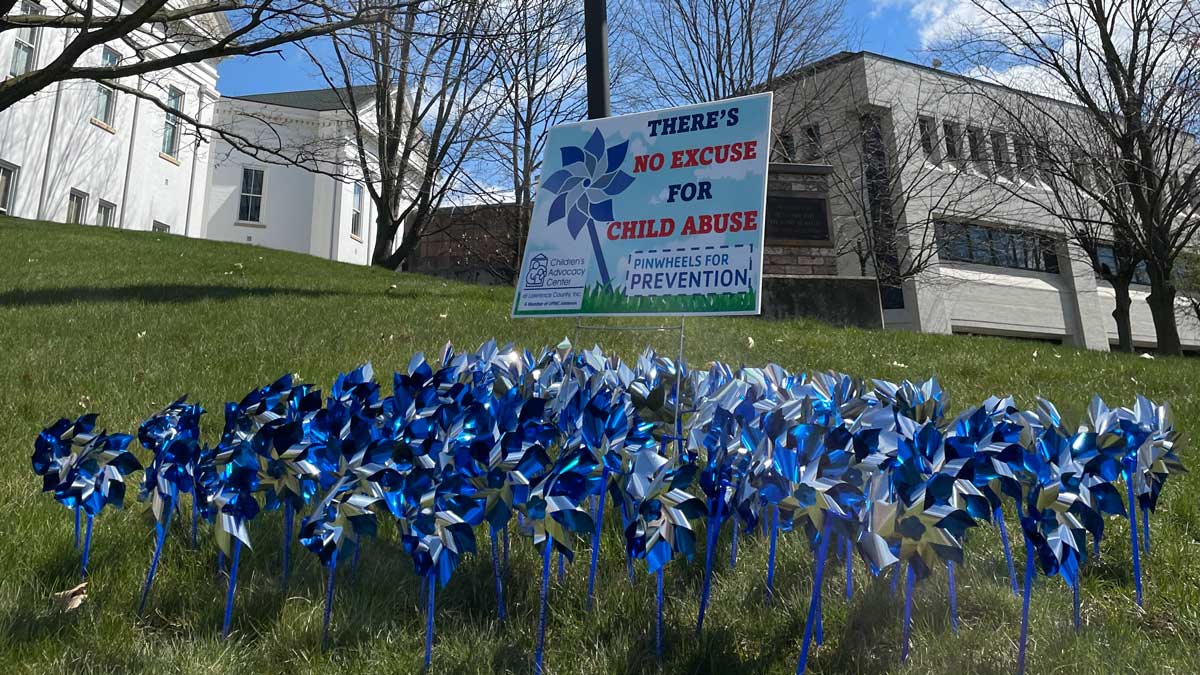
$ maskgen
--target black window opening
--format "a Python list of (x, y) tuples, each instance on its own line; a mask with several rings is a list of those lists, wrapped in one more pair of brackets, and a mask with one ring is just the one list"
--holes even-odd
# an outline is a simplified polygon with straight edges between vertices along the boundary
[[(1106, 266), (1109, 274), (1116, 274), (1119, 270), (1113, 245), (1098, 245), (1096, 252), (1097, 261), (1101, 269), (1096, 270), (1097, 276), (1103, 278), (1103, 271)], [(1145, 261), (1139, 261), (1135, 267), (1131, 279), (1131, 284), (1150, 285), (1150, 280)]]
[(827, 244), (831, 241), (827, 202), (823, 197), (770, 195), (766, 198), (765, 224), (765, 237), (769, 240), (788, 240)]
[(918, 127), (921, 146), (925, 157), (935, 161), (936, 145), (934, 127), (934, 123), (931, 117), (918, 117)]
[(1026, 230), (991, 227), (974, 224), (943, 221), (935, 224), (940, 258), (944, 261), (953, 261), (1008, 268), (1059, 274), (1060, 270), (1054, 237)]
[(946, 159), (954, 163), (962, 158), (961, 138), (960, 128), (957, 123), (950, 121), (943, 121), (943, 127), (945, 142)]
[(811, 161), (819, 159), (822, 154), (822, 147), (821, 134), (819, 125), (814, 124), (804, 128), (805, 156), (806, 160)]

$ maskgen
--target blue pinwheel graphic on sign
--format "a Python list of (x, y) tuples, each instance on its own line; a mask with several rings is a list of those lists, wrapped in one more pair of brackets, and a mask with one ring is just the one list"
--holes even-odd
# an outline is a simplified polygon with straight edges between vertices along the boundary
[(608, 148), (603, 134), (597, 129), (583, 147), (565, 146), (561, 148), (562, 168), (545, 179), (541, 188), (556, 196), (550, 207), (547, 224), (551, 226), (564, 219), (572, 239), (577, 239), (581, 231), (587, 228), (603, 284), (609, 285), (610, 278), (601, 247), (595, 221), (610, 221), (614, 219), (612, 198), (627, 189), (635, 179), (619, 168), (626, 158), (629, 142), (625, 141)]

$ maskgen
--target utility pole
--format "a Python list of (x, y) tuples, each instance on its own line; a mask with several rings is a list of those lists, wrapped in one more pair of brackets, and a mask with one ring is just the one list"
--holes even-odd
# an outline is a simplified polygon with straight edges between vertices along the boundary
[(611, 106), (608, 61), (608, 34), (606, 0), (584, 0), (584, 12), (588, 114), (588, 119), (597, 119), (611, 116)]

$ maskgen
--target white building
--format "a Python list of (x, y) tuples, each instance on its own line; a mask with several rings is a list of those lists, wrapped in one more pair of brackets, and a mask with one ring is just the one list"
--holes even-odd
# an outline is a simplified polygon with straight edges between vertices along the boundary
[[(235, 135), (245, 152), (222, 138), (214, 139), (203, 235), (210, 239), (254, 244), (363, 265), (369, 264), (376, 237), (376, 211), (362, 179), (353, 127), (337, 91), (322, 89), (224, 98), (218, 102), (214, 125)], [(355, 102), (364, 107), (374, 106), (369, 88), (355, 89)], [(268, 148), (275, 152), (254, 152), (253, 146)]]
[[(985, 96), (972, 95), (983, 87), (1005, 91), (977, 80), (867, 52), (845, 52), (774, 84), (777, 150), (790, 161), (825, 161), (842, 177), (842, 187), (830, 190), (831, 240), (838, 276), (875, 276), (875, 271), (857, 258), (853, 240), (865, 231), (861, 223), (890, 222), (896, 233), (895, 257), (928, 256), (922, 271), (882, 296), (885, 327), (932, 333), (986, 334), (1046, 340), (1106, 351), (1117, 342), (1114, 290), (1096, 275), (1082, 250), (1065, 235), (1063, 225), (990, 182), (997, 172), (1024, 190), (1047, 190), (1036, 178), (1037, 149), (1028, 141), (1013, 137), (991, 121)], [(1150, 288), (1134, 280), (1131, 313), (1134, 345), (1152, 349), (1157, 339), (1146, 298)], [(1200, 350), (1200, 328), (1194, 320), (1179, 321), (1180, 337), (1186, 351)], [(892, 172), (884, 190), (870, 184), (872, 161)], [(1061, 104), (1063, 115), (1078, 114), (1072, 106)], [(1181, 298), (1179, 315), (1191, 314)], [(880, 208), (892, 210), (881, 219)]]
[[(0, 113), (0, 214), (26, 218), (91, 224), (135, 230), (153, 230), (191, 236), (200, 236), (208, 173), (208, 148), (177, 119), (152, 103), (92, 81), (76, 80), (56, 84)], [(217, 96), (215, 62), (181, 66), (149, 77), (121, 80), (122, 85), (135, 87), (204, 122), (209, 122)], [(66, 31), (27, 28), (0, 33), (0, 65), (6, 78), (45, 66), (64, 49)], [(80, 64), (113, 63), (132, 56), (132, 50), (119, 40), (84, 53)], [(45, 11), (39, 3), (23, 0), (20, 11), (29, 14)], [(115, 11), (108, 0), (99, 0), (94, 8), (101, 14)]]

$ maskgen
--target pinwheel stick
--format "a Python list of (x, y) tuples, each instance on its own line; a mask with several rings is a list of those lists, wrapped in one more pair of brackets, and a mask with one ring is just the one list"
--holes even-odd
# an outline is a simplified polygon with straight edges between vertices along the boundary
[(847, 601), (852, 601), (854, 592), (853, 581), (853, 541), (849, 536), (843, 537), (845, 548), (844, 557), (845, 555), (846, 593), (846, 597)]
[(337, 560), (337, 556), (335, 552), (328, 563), (325, 604), (323, 620), (322, 642), (321, 643), (323, 649), (328, 643), (332, 609), (334, 598), (335, 582), (336, 578), (335, 576)]
[(912, 604), (916, 573), (911, 561), (907, 566), (904, 609), (903, 614), (901, 659), (901, 663), (906, 663), (910, 652)]
[(86, 579), (88, 575), (88, 568), (93, 528), (93, 522), (94, 516), (89, 513), (86, 517), (86, 529), (83, 546), (81, 566), (81, 574), (82, 578)]
[(656, 607), (657, 613), (655, 635), (656, 656), (661, 662), (663, 650), (662, 642), (664, 614), (664, 571), (661, 566), (656, 574)]
[(73, 548), (78, 550), (80, 543), (80, 513), (81, 509), (79, 504), (77, 503), (73, 506), (74, 522), (74, 535)]
[(495, 527), (490, 528), (491, 539), (490, 544), (492, 565), (493, 569), (494, 585), (497, 602), (498, 619), (502, 622), (506, 620), (506, 610), (503, 592), (503, 584), (499, 557), (498, 552), (498, 533)]
[(1126, 483), (1129, 507), (1130, 529), (1131, 545), (1135, 586), (1135, 597), (1138, 607), (1143, 607), (1143, 593), (1140, 554), (1139, 550), (1137, 512), (1132, 475), (1132, 466), (1129, 466)]
[(198, 502), (193, 494), (191, 513), (191, 544), (193, 549), (197, 548), (198, 544), (198, 531), (199, 513)]
[(1015, 568), (1006, 523), (1004, 516), (1002, 506), (996, 506), (993, 511), (993, 516), (998, 525), (1001, 537), (1006, 562), (1010, 580), (1011, 589), (1014, 595), (1019, 595), (1015, 573)]
[(552, 539), (547, 536), (544, 542), (543, 562), (537, 639), (535, 653), (535, 664), (534, 671), (535, 675), (544, 675), (543, 663), (548, 595), (553, 547)]
[(948, 582), (949, 608), (952, 632), (956, 635), (958, 634), (958, 623), (957, 602), (955, 564), (953, 560), (947, 560)]
[(768, 566), (766, 581), (766, 600), (768, 605), (772, 603), (774, 598), (774, 590), (773, 583), (776, 555), (776, 549), (778, 529), (778, 506), (774, 506), (772, 510)]
[(510, 544), (509, 527), (507, 523), (506, 524), (503, 533), (503, 565), (506, 571), (509, 565)]
[(599, 499), (596, 510), (595, 526), (593, 532), (591, 557), (589, 569), (586, 606), (587, 611), (592, 611), (594, 600), (594, 590), (597, 566), (601, 542), (602, 525), (610, 470), (606, 464), (602, 471)]
[[(718, 491), (718, 495), (715, 499), (715, 513), (709, 517), (707, 532), (707, 542), (705, 556), (705, 566), (696, 631), (697, 636), (702, 631), (706, 610), (710, 598), (713, 561), (718, 540), (721, 522), (723, 501)], [(734, 526), (734, 540), (736, 548), (736, 520)]]
[(565, 557), (563, 553), (559, 552), (557, 557), (558, 579), (561, 583), (565, 578), (566, 571), (565, 564)]
[(824, 642), (823, 637), (823, 594), (817, 594), (816, 621), (814, 636), (815, 642), (817, 646), (822, 646)]
[(435, 598), (437, 578), (437, 574), (432, 570), (428, 575), (427, 584), (426, 629), (424, 659), (424, 665), (426, 672), (430, 667), (431, 663), (434, 632)]
[(231, 566), (222, 631), (222, 638), (227, 639), (230, 632), (233, 608), (239, 567), (241, 544), (240, 539), (234, 538)]
[(1019, 643), (1017, 670), (1018, 675), (1023, 675), (1025, 671), (1027, 648), (1027, 641), (1029, 621), (1029, 612), (1034, 574), (1034, 550), (1032, 542), (1026, 536), (1026, 560), (1023, 593), (1022, 598), (1022, 614)]
[(817, 618), (817, 614), (824, 574), (826, 557), (828, 553), (830, 535), (829, 528), (829, 520), (827, 519), (822, 534), (821, 541), (818, 547), (812, 590), (806, 622), (801, 652), (796, 673), (800, 675), (806, 671), (808, 657)]
[(158, 525), (156, 546), (141, 595), (138, 610), (139, 614), (143, 612), (150, 591), (167, 535), (174, 510), (172, 497), (166, 497), (166, 522)]

